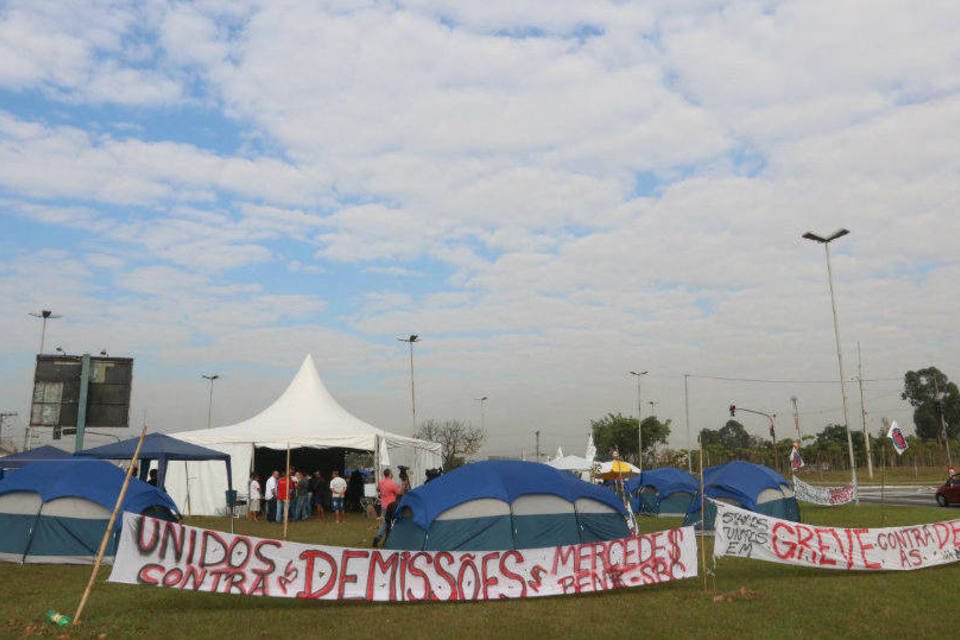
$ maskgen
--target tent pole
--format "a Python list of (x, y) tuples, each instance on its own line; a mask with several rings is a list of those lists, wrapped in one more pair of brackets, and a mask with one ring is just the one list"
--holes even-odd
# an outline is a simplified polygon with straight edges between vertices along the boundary
[(286, 467), (286, 471), (285, 480), (287, 488), (287, 498), (284, 502), (284, 520), (283, 537), (285, 541), (287, 538), (289, 514), (290, 497), (291, 493), (290, 488), (290, 466), (291, 452), (289, 440), (287, 444)]
[(90, 577), (72, 622), (73, 625), (78, 625), (84, 608), (93, 586), (109, 541), (119, 511), (124, 499), (131, 479), (133, 468), (138, 461), (144, 438), (147, 432), (147, 425), (144, 423), (141, 435), (134, 453), (125, 475), (125, 478), (99, 548)]
[(703, 464), (703, 444), (701, 439), (699, 450), (699, 470), (701, 513), (701, 525), (700, 540), (701, 562), (701, 572), (703, 577), (704, 591), (706, 593), (708, 588), (707, 583), (706, 563), (705, 544), (705, 502), (704, 485)]

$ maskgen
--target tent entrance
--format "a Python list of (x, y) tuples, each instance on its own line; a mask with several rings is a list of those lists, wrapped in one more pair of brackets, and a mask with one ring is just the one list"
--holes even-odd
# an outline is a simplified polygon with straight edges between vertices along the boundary
[[(344, 471), (346, 454), (358, 450), (343, 448), (326, 448), (298, 447), (291, 449), (290, 463), (292, 469), (312, 473), (320, 471), (325, 479), (329, 480), (334, 469), (338, 470), (342, 475)], [(286, 467), (286, 450), (261, 447), (256, 447), (253, 466), (256, 473), (261, 477), (261, 486), (266, 479), (275, 470), (283, 472)]]

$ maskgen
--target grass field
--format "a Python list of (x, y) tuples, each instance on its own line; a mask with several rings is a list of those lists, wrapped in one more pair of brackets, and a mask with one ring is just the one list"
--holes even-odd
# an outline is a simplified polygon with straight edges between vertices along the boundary
[[(0, 637), (103, 638), (222, 638), (232, 640), (281, 637), (394, 638), (610, 638), (618, 637), (777, 638), (889, 638), (952, 637), (960, 627), (956, 612), (960, 564), (912, 572), (867, 574), (808, 569), (741, 559), (722, 559), (708, 581), (709, 591), (705, 593), (701, 577), (670, 584), (593, 595), (461, 604), (388, 604), (312, 602), (198, 593), (105, 583), (109, 567), (104, 569), (88, 605), (82, 627), (65, 632), (43, 621), (48, 608), (72, 614), (87, 580), (90, 567), (0, 564)], [(339, 528), (331, 520), (291, 523), (290, 540), (350, 546), (369, 546), (375, 527), (374, 522), (355, 515)], [(818, 508), (805, 505), (802, 511), (804, 522), (842, 526), (880, 526), (880, 507), (875, 505)], [(960, 517), (959, 509), (886, 507), (886, 526), (913, 524)], [(276, 525), (239, 521), (240, 532), (276, 538), (281, 530)], [(643, 519), (642, 528), (652, 531), (678, 525), (679, 519)], [(191, 525), (230, 530), (225, 518), (192, 518)], [(714, 594), (739, 592), (742, 586), (749, 590), (748, 596), (715, 601)], [(707, 538), (708, 568), (712, 568), (711, 539)]]
[[(889, 484), (914, 484), (941, 485), (946, 480), (946, 467), (889, 467), (882, 471), (879, 466), (874, 468), (874, 477), (872, 481), (868, 476), (868, 471), (865, 467), (857, 469), (858, 481), (861, 485), (880, 485), (882, 474), (885, 473), (885, 482)], [(810, 468), (802, 470), (798, 477), (809, 483), (818, 484), (842, 485), (850, 480), (850, 470), (837, 470), (821, 471)]]

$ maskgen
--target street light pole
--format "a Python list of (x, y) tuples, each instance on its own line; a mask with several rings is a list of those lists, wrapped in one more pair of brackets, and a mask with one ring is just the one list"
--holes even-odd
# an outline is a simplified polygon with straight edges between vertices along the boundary
[(485, 425), (484, 404), (488, 399), (487, 395), (476, 399), (479, 403), (480, 407), (480, 426), (481, 432), (485, 432)]
[(687, 451), (688, 472), (692, 474), (692, 453), (693, 443), (691, 439), (690, 432), (689, 407), (688, 380), (690, 375), (685, 373), (684, 376), (684, 397), (685, 423), (687, 439), (688, 453)]
[(638, 468), (642, 474), (643, 468), (643, 449), (642, 426), (643, 417), (641, 387), (642, 376), (648, 374), (648, 370), (638, 371), (630, 371), (629, 373), (637, 378), (638, 426)]
[(213, 387), (215, 381), (220, 378), (220, 374), (210, 374), (212, 375), (202, 374), (202, 378), (209, 381), (209, 391), (208, 410), (207, 429), (211, 428), (212, 416)]
[(408, 338), (397, 338), (398, 341), (404, 342), (409, 344), (410, 374), (411, 401), (412, 419), (412, 434), (415, 434), (417, 430), (416, 413), (415, 387), (414, 364), (414, 351), (413, 347), (414, 343), (420, 341), (419, 336), (415, 334), (411, 334)]
[(934, 374), (933, 378), (935, 393), (935, 398), (937, 402), (941, 431), (946, 448), (948, 464), (948, 467), (953, 467), (952, 458), (949, 439), (944, 419), (942, 403), (943, 396), (940, 392), (936, 376)]
[(827, 270), (829, 289), (831, 300), (835, 338), (838, 362), (844, 424), (847, 436), (849, 461), (850, 461), (852, 482), (857, 485), (857, 473), (852, 438), (849, 426), (848, 404), (845, 386), (846, 378), (843, 361), (838, 317), (829, 246), (831, 242), (850, 233), (848, 229), (841, 229), (826, 238), (811, 232), (805, 233), (802, 237), (822, 244), (824, 246)]
[(44, 309), (38, 312), (30, 312), (28, 315), (42, 319), (42, 324), (40, 344), (39, 352), (37, 353), (43, 354), (44, 350), (46, 326), (49, 319), (54, 319), (61, 318), (62, 315), (53, 313), (51, 310)]

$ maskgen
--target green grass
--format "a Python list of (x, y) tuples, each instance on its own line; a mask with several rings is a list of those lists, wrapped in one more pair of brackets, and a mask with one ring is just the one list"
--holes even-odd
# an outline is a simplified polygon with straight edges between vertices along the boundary
[[(72, 615), (90, 573), (90, 567), (0, 564), (0, 637), (142, 638), (254, 638), (335, 636), (339, 638), (457, 638), (461, 637), (556, 638), (666, 637), (733, 638), (953, 637), (960, 626), (956, 612), (960, 564), (912, 572), (854, 573), (809, 569), (742, 559), (720, 559), (705, 594), (702, 578), (608, 593), (483, 603), (389, 604), (316, 602), (197, 593), (104, 583), (110, 567), (105, 568), (89, 601), (82, 627), (65, 632), (42, 620), (49, 608)], [(291, 524), (289, 539), (304, 542), (368, 547), (375, 529), (374, 522), (353, 515), (339, 528), (330, 520)], [(805, 522), (843, 526), (880, 526), (881, 513), (877, 504), (833, 508), (803, 507)], [(960, 510), (886, 507), (886, 526), (922, 523), (960, 517)], [(280, 528), (273, 524), (239, 521), (240, 532), (277, 538)], [(646, 532), (675, 526), (680, 520), (645, 518), (640, 523)], [(189, 524), (229, 530), (226, 519), (192, 518)], [(742, 586), (749, 590), (751, 598), (715, 601), (714, 594), (738, 592)], [(707, 538), (707, 566), (712, 569), (712, 539)]]
[[(946, 480), (946, 467), (919, 467), (915, 469), (913, 466), (887, 467), (884, 472), (879, 466), (875, 466), (873, 480), (868, 477), (868, 471), (866, 467), (857, 467), (858, 482), (862, 485), (880, 485), (882, 476), (885, 472), (885, 483), (890, 484), (913, 484), (940, 485)], [(850, 470), (840, 470), (820, 471), (805, 467), (797, 477), (809, 483), (840, 486), (848, 482), (851, 476)]]

